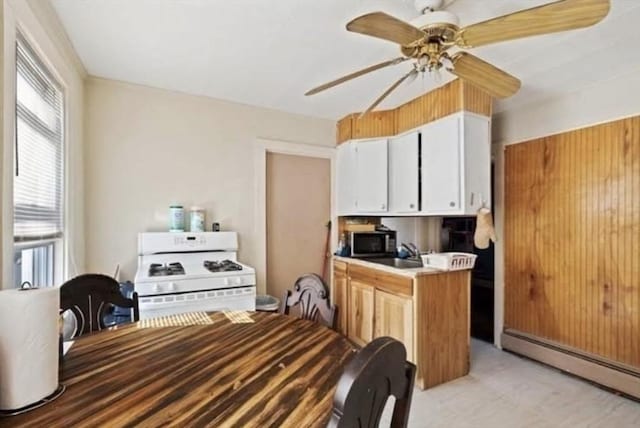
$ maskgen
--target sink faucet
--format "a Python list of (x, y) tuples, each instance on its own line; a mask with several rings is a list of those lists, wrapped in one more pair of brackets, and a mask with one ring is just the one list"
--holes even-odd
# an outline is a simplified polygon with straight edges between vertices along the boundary
[(415, 245), (416, 244), (410, 243), (402, 243), (401, 246), (403, 248), (409, 253), (411, 258), (418, 259), (420, 256), (419, 251)]

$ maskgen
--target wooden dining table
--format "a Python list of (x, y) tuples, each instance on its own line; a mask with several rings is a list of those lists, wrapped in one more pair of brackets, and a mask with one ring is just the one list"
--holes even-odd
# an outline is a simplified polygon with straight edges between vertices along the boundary
[(60, 365), (60, 382), (66, 386), (66, 391), (57, 399), (41, 407), (21, 415), (0, 418), (0, 427), (152, 426), (269, 427), (325, 427), (330, 417), (334, 392), (344, 367), (356, 350), (345, 337), (332, 330), (313, 322), (278, 314), (258, 312), (230, 313), (201, 313), (200, 317), (183, 325), (155, 320), (121, 325), (77, 339)]

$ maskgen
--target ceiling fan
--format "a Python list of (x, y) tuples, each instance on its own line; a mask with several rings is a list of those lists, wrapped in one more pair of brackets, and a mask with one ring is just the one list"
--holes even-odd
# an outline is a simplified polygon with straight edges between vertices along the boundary
[(309, 90), (305, 95), (312, 95), (368, 73), (413, 59), (413, 67), (381, 95), (361, 115), (365, 115), (373, 109), (404, 81), (411, 80), (421, 73), (439, 70), (443, 67), (456, 76), (482, 89), (494, 97), (505, 98), (515, 94), (521, 86), (520, 80), (487, 62), (467, 52), (461, 51), (451, 54), (447, 51), (454, 47), (465, 49), (526, 37), (587, 27), (600, 22), (609, 12), (611, 0), (562, 0), (509, 14), (460, 28), (458, 17), (453, 13), (439, 9), (443, 6), (443, 0), (415, 0), (415, 6), (422, 15), (409, 23), (382, 12), (374, 12), (355, 18), (346, 25), (346, 30), (390, 41), (400, 45), (402, 56), (370, 66)]

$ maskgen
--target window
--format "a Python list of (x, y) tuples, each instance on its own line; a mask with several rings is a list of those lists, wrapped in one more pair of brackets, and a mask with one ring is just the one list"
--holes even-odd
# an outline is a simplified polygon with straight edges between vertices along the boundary
[(64, 205), (63, 198), (64, 169), (63, 165), (64, 155), (64, 95), (61, 87), (38, 58), (23, 37), (18, 36), (16, 51), (17, 70), (16, 91), (16, 119), (15, 170), (13, 187), (14, 201), (14, 279), (17, 286), (27, 281), (36, 286), (51, 286), (62, 277), (62, 258)]

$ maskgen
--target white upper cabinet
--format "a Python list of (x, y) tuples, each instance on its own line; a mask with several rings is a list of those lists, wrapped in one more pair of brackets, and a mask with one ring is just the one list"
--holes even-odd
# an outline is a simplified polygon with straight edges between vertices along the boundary
[(363, 213), (383, 213), (388, 211), (388, 144), (386, 139), (374, 140), (355, 142), (356, 158), (356, 197), (357, 211)]
[(420, 160), (419, 149), (419, 133), (416, 131), (405, 135), (389, 139), (388, 146), (388, 157), (389, 169), (388, 182), (389, 212), (396, 213), (416, 213), (419, 209), (419, 164)]
[(357, 212), (356, 201), (356, 154), (355, 147), (356, 143), (346, 142), (337, 146), (336, 165), (336, 197), (337, 211), (339, 215), (351, 214)]
[(388, 148), (386, 139), (379, 140), (353, 141), (340, 144), (337, 149), (336, 168), (336, 189), (337, 195), (336, 199), (338, 215), (350, 215), (362, 213), (374, 214), (387, 212), (388, 208), (387, 192), (388, 188)]
[(428, 215), (474, 215), (482, 205), (490, 206), (490, 174), (491, 168), (490, 145), (490, 125), (489, 118), (465, 112), (452, 115), (428, 124), (421, 128), (422, 186), (421, 213)]
[(460, 118), (455, 117), (450, 119), (439, 120), (429, 124), (421, 129), (422, 153), (422, 211), (426, 213), (440, 214), (458, 212), (460, 208)]
[(491, 205), (491, 134), (490, 119), (485, 117), (466, 114), (463, 128), (464, 154), (461, 172), (463, 179), (463, 191), (462, 195), (464, 214), (475, 215), (478, 209), (484, 206), (490, 209)]
[(481, 206), (491, 206), (491, 159), (490, 118), (467, 112), (459, 112), (425, 125), (415, 131), (388, 139), (362, 140), (347, 142), (338, 146), (336, 168), (336, 200), (338, 215), (431, 215), (436, 216), (459, 215), (474, 215)]

